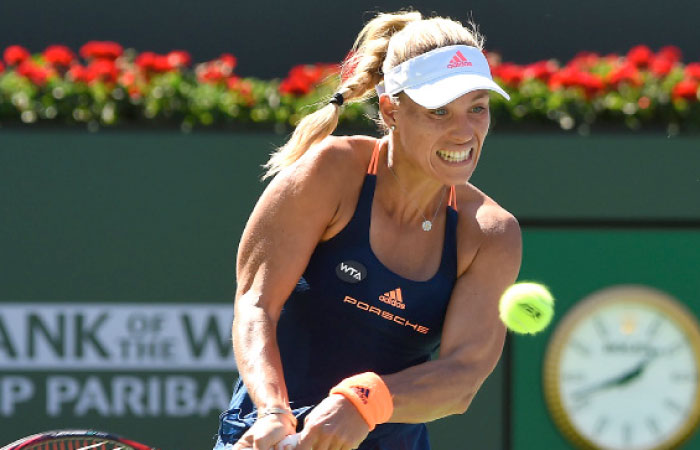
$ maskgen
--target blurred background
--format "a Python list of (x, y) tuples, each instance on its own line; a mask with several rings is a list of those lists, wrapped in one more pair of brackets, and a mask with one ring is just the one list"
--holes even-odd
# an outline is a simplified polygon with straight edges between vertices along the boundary
[(394, 11), (411, 6), (427, 15), (434, 13), (466, 22), (473, 18), (487, 38), (487, 48), (502, 53), (511, 62), (526, 63), (549, 58), (568, 60), (580, 51), (587, 50), (602, 53), (624, 53), (633, 46), (642, 43), (655, 48), (671, 44), (679, 46), (690, 61), (700, 60), (700, 46), (695, 29), (700, 6), (693, 0), (677, 0), (669, 4), (648, 0), (607, 2), (603, 0), (593, 0), (579, 4), (538, 0), (526, 3), (504, 0), (476, 0), (466, 3), (441, 0), (434, 1), (418, 0), (409, 3), (391, 0), (381, 2), (358, 0), (349, 5), (331, 2), (320, 7), (307, 1), (288, 2), (284, 0), (255, 2), (215, 0), (170, 2), (163, 0), (136, 1), (127, 0), (106, 6), (83, 0), (65, 2), (4, 0), (0, 6), (3, 43), (20, 43), (36, 51), (43, 50), (48, 44), (62, 43), (75, 49), (90, 40), (114, 40), (127, 47), (162, 52), (180, 48), (188, 50), (195, 61), (211, 60), (224, 52), (232, 52), (239, 58), (241, 75), (267, 78), (284, 76), (292, 65), (307, 62), (337, 62), (345, 56), (362, 25), (377, 11)]
[[(503, 357), (466, 414), (429, 424), (435, 450), (465, 448), (465, 434), (470, 448), (514, 450), (588, 448), (700, 448), (698, 385), (700, 290), (700, 147), (698, 93), (700, 78), (699, 3), (688, 0), (663, 3), (644, 0), (607, 2), (479, 1), (462, 4), (447, 0), (317, 5), (311, 2), (125, 1), (114, 4), (3, 0), (0, 4), (0, 232), (0, 445), (34, 432), (58, 428), (94, 428), (115, 432), (167, 450), (210, 449), (236, 375), (230, 344), (235, 252), (245, 221), (263, 187), (261, 166), (309, 106), (331, 94), (337, 71), (361, 27), (374, 13), (407, 7), (480, 24), (494, 73), (514, 97), (510, 105), (492, 99), (494, 125), (472, 182), (517, 216), (524, 231), (524, 258), (520, 279), (546, 283), (558, 299), (553, 325), (537, 336), (509, 335)], [(564, 321), (578, 305), (588, 305), (592, 295), (615, 286), (641, 286), (676, 300), (641, 308), (664, 323), (654, 340), (645, 335), (650, 326), (642, 313), (634, 330), (603, 311), (584, 316), (605, 321), (614, 337), (603, 346), (594, 338), (586, 342), (600, 358), (588, 362), (584, 386), (625, 375), (645, 353), (659, 355), (669, 342), (682, 350), (659, 366), (679, 364), (667, 373), (655, 365), (632, 378), (610, 397), (605, 393), (591, 402), (598, 409), (624, 404), (605, 432), (599, 415), (581, 423), (567, 401), (566, 376), (550, 361), (551, 378), (545, 379), (545, 356), (568, 347), (567, 336), (578, 334), (576, 323)], [(339, 132), (377, 133), (365, 115), (374, 113), (370, 104), (347, 106)], [(653, 421), (633, 413), (646, 407), (659, 411)], [(93, 41), (117, 43), (115, 47), (85, 47)], [(656, 392), (649, 404), (628, 400)], [(72, 53), (46, 51), (52, 45), (66, 46)], [(663, 396), (665, 392), (683, 392), (683, 401)]]

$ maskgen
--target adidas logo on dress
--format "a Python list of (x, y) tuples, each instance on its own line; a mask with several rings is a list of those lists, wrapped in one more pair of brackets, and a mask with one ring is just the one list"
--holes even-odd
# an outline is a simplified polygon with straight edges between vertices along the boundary
[(461, 51), (458, 50), (452, 58), (449, 63), (447, 67), (448, 69), (462, 67), (471, 67), (472, 63), (463, 55)]
[(383, 294), (379, 296), (379, 300), (390, 305), (395, 307), (399, 309), (405, 309), (405, 305), (403, 302), (401, 290), (400, 287), (396, 289), (392, 290)]

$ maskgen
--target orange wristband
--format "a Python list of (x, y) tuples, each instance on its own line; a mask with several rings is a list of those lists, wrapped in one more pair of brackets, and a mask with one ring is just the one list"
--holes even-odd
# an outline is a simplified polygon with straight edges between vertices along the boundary
[(357, 409), (372, 431), (376, 425), (387, 422), (390, 418), (393, 412), (393, 400), (387, 386), (377, 374), (372, 372), (366, 372), (345, 379), (331, 389), (330, 394), (340, 394), (347, 398)]

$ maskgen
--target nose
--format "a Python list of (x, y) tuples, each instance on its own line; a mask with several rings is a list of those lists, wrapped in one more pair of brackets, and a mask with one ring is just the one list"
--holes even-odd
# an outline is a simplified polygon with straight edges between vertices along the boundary
[(470, 141), (474, 136), (476, 128), (472, 118), (468, 115), (464, 115), (455, 118), (452, 125), (451, 133), (451, 137), (457, 142), (462, 143), (466, 143)]

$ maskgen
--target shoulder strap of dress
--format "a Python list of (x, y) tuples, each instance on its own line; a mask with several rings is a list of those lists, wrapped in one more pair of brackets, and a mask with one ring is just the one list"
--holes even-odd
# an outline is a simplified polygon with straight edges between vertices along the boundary
[(450, 185), (450, 190), (448, 200), (448, 206), (452, 207), (455, 211), (457, 211), (457, 207), (456, 190), (454, 185), (452, 185), (451, 187)]
[(383, 143), (383, 139), (377, 139), (375, 143), (373, 151), (367, 173), (368, 174), (376, 175), (377, 171), (379, 158), (379, 154), (381, 147)]

